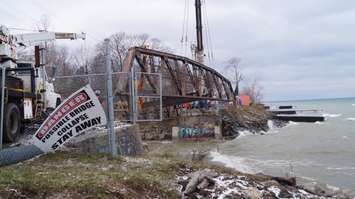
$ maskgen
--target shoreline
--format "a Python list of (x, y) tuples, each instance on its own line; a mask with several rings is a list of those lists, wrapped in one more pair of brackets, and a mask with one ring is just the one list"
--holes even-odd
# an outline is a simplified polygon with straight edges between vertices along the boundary
[(51, 154), (47, 154), (21, 163), (1, 168), (0, 177), (0, 198), (64, 198), (121, 198), (134, 199), (153, 198), (170, 199), (217, 198), (294, 198), (350, 198), (346, 192), (340, 191), (336, 193), (331, 193), (318, 188), (313, 190), (297, 185), (293, 178), (284, 178), (260, 174), (248, 174), (208, 161), (208, 153), (225, 141), (210, 140), (198, 143), (190, 141), (186, 142), (176, 142), (156, 141), (146, 142), (146, 152), (143, 156), (131, 157), (122, 156), (113, 158), (106, 154), (84, 154), (74, 150), (63, 151)]
[[(220, 141), (211, 140), (207, 141), (203, 141), (199, 142), (193, 141), (182, 141), (172, 142), (166, 143), (161, 145), (157, 150), (161, 151), (164, 156), (168, 156), (186, 160), (187, 159), (191, 160), (195, 162), (200, 162), (207, 165), (214, 166), (231, 169), (233, 171), (242, 175), (246, 175), (252, 178), (257, 178), (264, 177), (272, 179), (277, 179), (281, 181), (287, 181), (285, 182), (293, 181), (293, 177), (273, 176), (258, 172), (253, 173), (243, 172), (233, 167), (228, 167), (225, 163), (217, 161), (212, 161), (213, 158), (210, 155), (211, 152), (215, 152), (219, 144), (225, 143), (225, 141)], [(337, 189), (333, 189), (330, 185), (326, 186), (319, 186), (322, 184), (314, 184), (314, 186), (306, 185), (299, 183), (296, 179), (300, 179), (295, 176), (295, 181), (293, 185), (288, 184), (286, 187), (292, 190), (295, 188), (303, 190), (309, 193), (314, 194), (311, 198), (316, 198), (320, 197), (329, 198), (350, 198), (355, 197), (347, 190)], [(160, 141), (150, 141), (148, 145), (154, 148)], [(167, 150), (168, 151), (164, 150), (164, 145), (169, 146)], [(194, 157), (202, 157), (202, 159), (198, 158), (194, 160)], [(195, 155), (192, 154), (196, 151)], [(171, 153), (172, 150), (175, 153)], [(291, 198), (297, 198), (296, 196)], [(197, 152), (200, 151), (201, 153)]]

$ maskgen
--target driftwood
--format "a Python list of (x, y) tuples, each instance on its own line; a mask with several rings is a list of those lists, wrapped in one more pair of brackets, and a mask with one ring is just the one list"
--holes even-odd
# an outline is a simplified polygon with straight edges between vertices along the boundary
[(218, 176), (218, 173), (215, 172), (209, 169), (203, 169), (205, 170), (195, 172), (191, 174), (191, 178), (185, 189), (184, 194), (186, 195), (190, 194), (194, 192), (198, 189), (203, 189), (209, 186), (210, 185), (214, 184), (214, 182), (213, 178)]

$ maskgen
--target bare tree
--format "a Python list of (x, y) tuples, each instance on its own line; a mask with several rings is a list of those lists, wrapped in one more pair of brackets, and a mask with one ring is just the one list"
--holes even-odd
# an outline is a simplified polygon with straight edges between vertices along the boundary
[(47, 32), (49, 29), (51, 23), (50, 21), (50, 17), (48, 15), (44, 14), (42, 15), (41, 15), (40, 19), (35, 25), (37, 30), (41, 32)]
[(73, 66), (76, 70), (80, 70), (79, 69), (83, 71), (83, 74), (89, 74), (90, 63), (92, 58), (91, 57), (90, 51), (88, 47), (86, 45), (82, 45), (82, 46), (74, 51), (73, 50), (72, 61)]
[[(121, 71), (124, 59), (127, 55), (129, 49), (133, 47), (145, 47), (166, 52), (171, 52), (172, 50), (160, 40), (156, 38), (152, 38), (147, 34), (128, 34), (124, 32), (120, 32), (110, 36), (110, 48), (114, 66), (113, 67), (114, 71)], [(95, 65), (94, 63), (93, 67), (97, 68), (92, 70), (99, 72), (99, 70), (103, 70), (100, 72), (105, 72), (105, 68), (97, 65), (102, 63), (100, 56), (104, 56), (104, 43), (102, 42), (97, 45), (96, 49), (96, 54), (94, 59)]]
[(258, 78), (254, 78), (248, 85), (243, 88), (242, 93), (246, 95), (250, 96), (252, 102), (255, 103), (260, 103), (262, 101), (263, 95), (263, 88), (260, 84), (260, 82)]
[(239, 95), (240, 82), (244, 80), (244, 76), (241, 72), (240, 65), (241, 59), (236, 57), (233, 57), (227, 61), (227, 65), (226, 65), (225, 69), (230, 70), (230, 69), (234, 70), (234, 75), (235, 91), (234, 90), (235, 95)]
[(120, 32), (115, 34), (110, 37), (110, 47), (111, 49), (114, 62), (114, 70), (121, 70), (122, 68), (123, 62), (130, 48), (135, 46), (142, 47), (146, 45), (149, 39), (149, 35), (147, 34), (128, 34), (124, 32)]

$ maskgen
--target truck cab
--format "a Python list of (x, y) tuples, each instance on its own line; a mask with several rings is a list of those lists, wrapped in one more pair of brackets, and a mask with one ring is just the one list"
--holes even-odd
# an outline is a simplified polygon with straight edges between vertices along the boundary
[[(53, 111), (61, 102), (61, 96), (54, 91), (54, 86), (49, 80), (46, 73), (44, 60), (45, 54), (45, 48), (39, 48), (46, 42), (51, 42), (60, 39), (68, 39), (70, 40), (81, 39), (85, 40), (86, 36), (85, 33), (69, 33), (47, 32), (40, 32), (12, 35), (5, 26), (0, 25), (0, 60), (1, 82), (5, 81), (5, 86), (1, 85), (1, 91), (4, 91), (4, 96), (0, 91), (0, 96), (4, 104), (4, 108), (2, 112), (4, 124), (3, 125), (3, 134), (4, 141), (11, 142), (15, 141), (20, 133), (23, 132), (23, 127), (26, 122), (32, 122), (43, 118), (42, 115), (43, 111)], [(18, 60), (17, 55), (17, 47), (32, 47), (35, 46), (35, 53), (34, 57), (35, 62), (23, 61)]]

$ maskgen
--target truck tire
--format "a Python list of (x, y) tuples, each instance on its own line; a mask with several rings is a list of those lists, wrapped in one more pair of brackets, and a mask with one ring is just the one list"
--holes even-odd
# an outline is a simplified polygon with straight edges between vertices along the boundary
[(56, 100), (56, 108), (61, 104), (61, 100), (62, 99), (58, 98)]
[(21, 113), (17, 105), (13, 103), (9, 103), (6, 107), (4, 116), (4, 141), (9, 142), (15, 142), (21, 131)]

